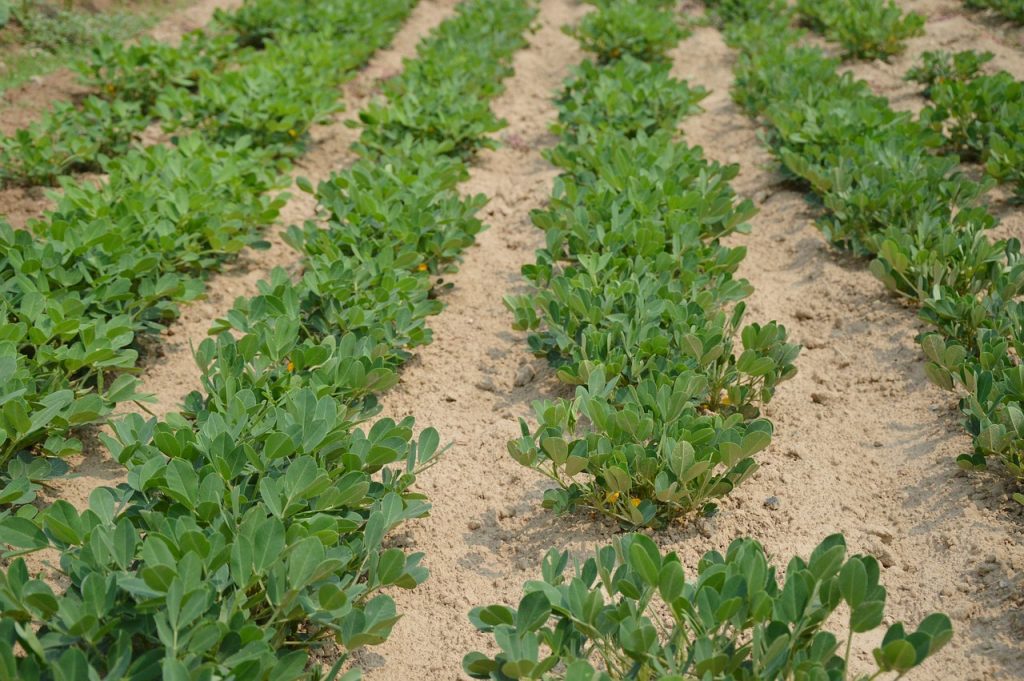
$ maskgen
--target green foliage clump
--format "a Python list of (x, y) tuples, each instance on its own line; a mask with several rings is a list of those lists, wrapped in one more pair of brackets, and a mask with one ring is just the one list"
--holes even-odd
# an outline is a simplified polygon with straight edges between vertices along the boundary
[[(788, 343), (784, 326), (745, 324), (743, 299), (752, 292), (748, 283), (734, 276), (746, 250), (724, 246), (720, 239), (747, 228), (746, 221), (756, 212), (749, 201), (739, 201), (729, 184), (739, 169), (707, 161), (701, 151), (676, 140), (674, 132), (681, 119), (695, 111), (705, 93), (671, 77), (663, 52), (672, 46), (663, 45), (646, 62), (629, 55), (605, 62), (586, 61), (572, 73), (557, 101), (559, 116), (553, 129), (562, 139), (547, 157), (562, 170), (548, 208), (533, 212), (533, 223), (545, 232), (545, 246), (522, 272), (538, 290), (506, 300), (519, 330), (527, 330), (531, 352), (550, 361), (562, 382), (576, 387), (575, 398), (535, 403), (538, 426), (533, 430), (523, 421), (521, 437), (508, 443), (509, 452), (517, 461), (544, 474), (557, 485), (545, 494), (544, 506), (561, 513), (588, 508), (628, 526), (661, 527), (695, 513), (713, 514), (717, 501), (757, 470), (755, 455), (769, 444), (773, 426), (759, 414), (779, 383), (794, 376), (797, 347)], [(634, 7), (633, 3), (601, 3), (596, 13)], [(667, 21), (671, 14), (653, 3), (649, 7)], [(615, 44), (632, 44), (625, 35)]]
[(508, 55), (526, 44), (523, 34), (536, 14), (532, 6), (513, 0), (502, 0), (494, 3), (471, 3), (459, 6), (456, 13), (465, 22), (492, 23), (497, 16), (509, 23), (512, 30), (492, 37), (490, 41), (464, 43), (453, 29), (442, 29), (431, 42), (422, 44), (417, 51), (420, 59), (412, 64), (400, 75), (388, 81), (384, 87), (385, 100), (372, 102), (360, 115), (363, 132), (359, 143), (366, 149), (385, 155), (409, 145), (412, 139), (417, 146), (427, 143), (437, 145), (435, 153), (453, 153), (467, 160), (482, 148), (494, 148), (495, 143), (489, 136), (507, 124), (495, 116), (485, 101), (501, 92), (501, 83), (512, 71), (510, 63), (498, 55)]
[(989, 175), (998, 181), (1013, 184), (1019, 199), (1024, 200), (1024, 84), (1003, 70), (990, 75), (982, 72), (982, 66), (992, 59), (991, 53), (963, 52), (952, 54), (937, 52), (925, 53), (921, 66), (908, 72), (907, 78), (925, 85), (925, 94), (933, 103), (921, 113), (921, 119), (935, 131), (945, 136), (948, 148), (965, 159), (983, 163)]
[(968, 7), (981, 10), (988, 9), (992, 10), (1009, 20), (1019, 24), (1024, 24), (1024, 4), (1017, 0), (965, 0), (965, 5)]
[(670, 11), (674, 3), (657, 0), (639, 0), (621, 1), (599, 0), (594, 3), (599, 9), (590, 13), (576, 26), (566, 28), (566, 32), (579, 40), (582, 49), (595, 54), (599, 64), (606, 64), (627, 56), (643, 61), (664, 61), (666, 51), (676, 45), (687, 34)]
[(905, 48), (905, 39), (923, 35), (925, 22), (922, 16), (914, 12), (904, 15), (900, 8), (891, 0), (797, 0), (797, 12), (816, 30), (822, 32), (825, 37), (841, 44), (847, 56), (865, 59), (884, 59), (902, 52)]
[[(603, 548), (567, 574), (569, 554), (552, 550), (543, 562), (542, 580), (526, 582), (525, 595), (516, 608), (498, 605), (474, 608), (469, 617), (478, 630), (493, 635), (499, 653), (492, 655), (475, 652), (464, 657), (463, 668), (473, 678), (501, 680), (526, 679), (578, 681), (719, 679), (765, 681), (797, 678), (840, 681), (849, 677), (850, 643), (854, 635), (873, 631), (882, 625), (886, 595), (877, 561), (869, 555), (848, 556), (842, 535), (828, 536), (806, 560), (794, 556), (788, 564), (781, 584), (761, 545), (750, 539), (735, 539), (724, 555), (709, 551), (699, 563), (695, 579), (689, 581), (676, 553), (662, 554), (650, 537), (633, 533)], [(944, 614), (931, 614), (910, 633), (902, 623), (890, 625), (873, 653), (876, 673), (855, 678), (865, 680), (889, 673), (899, 678), (942, 648), (952, 637), (952, 624)], [(846, 646), (825, 626), (840, 606), (848, 610)]]

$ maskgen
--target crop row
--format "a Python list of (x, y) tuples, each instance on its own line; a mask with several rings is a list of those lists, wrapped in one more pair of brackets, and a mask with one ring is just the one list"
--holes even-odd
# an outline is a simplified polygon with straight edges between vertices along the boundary
[[(866, 59), (884, 59), (904, 51), (906, 39), (924, 34), (925, 18), (914, 11), (904, 14), (894, 0), (798, 0), (793, 9), (776, 4), (776, 15), (768, 18), (773, 21), (794, 15), (809, 27), (842, 46), (845, 56)], [(965, 0), (966, 6), (977, 9), (991, 9), (1018, 23), (1024, 23), (1024, 4), (1019, 0)], [(723, 4), (733, 7), (740, 7), (744, 0), (730, 1)]]
[[(796, 11), (800, 19), (829, 39), (839, 43), (847, 56), (866, 59), (884, 58), (903, 52), (907, 38), (924, 34), (924, 18), (916, 13), (903, 14), (893, 0), (797, 0)], [(780, 7), (780, 16), (785, 16), (788, 11)]]
[(921, 121), (945, 137), (944, 152), (957, 154), (963, 160), (984, 164), (986, 172), (995, 180), (1012, 184), (1019, 199), (1024, 200), (1024, 84), (1005, 71), (989, 74), (982, 73), (983, 65), (993, 58), (993, 54), (966, 51), (958, 53), (928, 52), (923, 55), (921, 65), (911, 70), (906, 77), (924, 86), (924, 93), (933, 103), (920, 114)]
[(488, 144), (485, 135), (502, 125), (488, 109), (535, 13), (529, 0), (469, 0), (419, 45), (418, 58), (386, 86), (386, 101), (373, 104), (363, 113), (360, 160), (316, 189), (324, 220), (288, 230), (288, 240), (301, 254), (302, 275), (296, 281), (278, 269), (252, 299), (241, 299), (196, 351), (204, 391), (188, 395), (183, 410), (160, 420), (133, 415), (113, 424), (114, 435), (103, 439), (110, 452), (126, 469), (127, 483), (95, 489), (82, 513), (61, 500), (38, 512), (30, 505), (0, 519), (0, 540), (15, 549), (7, 554), (56, 549), (66, 590), (58, 595), (17, 557), (0, 579), (0, 679), (40, 679), (314, 679), (325, 675), (307, 653), (333, 639), (342, 653), (326, 677), (337, 678), (350, 650), (384, 641), (398, 617), (385, 588), (413, 588), (427, 576), (419, 555), (383, 546), (386, 534), (405, 519), (424, 516), (430, 507), (412, 488), (416, 473), (437, 461), (439, 435), (429, 427), (414, 438), (412, 420), (367, 422), (378, 412), (375, 394), (394, 384), (410, 348), (431, 340), (424, 320), (442, 307), (432, 296), (430, 272), (448, 268), (482, 225), (474, 216), (484, 197), (460, 197), (454, 186), (468, 174), (464, 156)]
[(1024, 24), (1024, 4), (1019, 0), (965, 0), (964, 4), (968, 7), (976, 9), (989, 9), (993, 10), (1004, 17), (1019, 24)]
[[(576, 387), (575, 399), (537, 403), (538, 429), (508, 444), (512, 457), (550, 477), (558, 487), (546, 494), (544, 504), (561, 512), (582, 507), (610, 516), (626, 526), (663, 527), (687, 514), (712, 512), (712, 501), (728, 492), (756, 468), (754, 455), (769, 444), (772, 427), (759, 413), (779, 383), (793, 375), (798, 347), (786, 343), (785, 329), (777, 325), (741, 325), (749, 284), (733, 276), (746, 251), (721, 244), (723, 236), (745, 230), (753, 205), (737, 199), (729, 184), (739, 168), (706, 161), (701, 151), (678, 140), (674, 129), (703, 94), (670, 77), (668, 51), (680, 38), (661, 39), (677, 21), (671, 0), (596, 0), (597, 9), (572, 32), (595, 57), (574, 71), (557, 101), (559, 145), (547, 155), (561, 170), (549, 207), (533, 214), (534, 223), (544, 231), (546, 244), (524, 273), (537, 292), (507, 300), (519, 329), (530, 329), (530, 348), (553, 363), (561, 380)], [(464, 670), (474, 678), (600, 680), (636, 678), (847, 679), (851, 636), (881, 626), (886, 595), (874, 557), (848, 555), (841, 535), (829, 536), (806, 561), (794, 557), (781, 586), (759, 543), (746, 538), (735, 541), (724, 556), (712, 551), (700, 563), (695, 581), (688, 581), (676, 554), (663, 554), (649, 536), (634, 533), (598, 550), (594, 557), (570, 570), (568, 552), (550, 551), (541, 567), (542, 581), (529, 581), (517, 608), (496, 604), (475, 609), (469, 616), (479, 630), (493, 634), (498, 654), (472, 653), (464, 658)], [(909, 635), (901, 624), (891, 625), (874, 653), (879, 672), (902, 674), (947, 643), (952, 633), (948, 617), (935, 613)], [(843, 603), (850, 613), (845, 652), (823, 623)]]
[[(519, 329), (530, 329), (530, 350), (554, 364), (563, 383), (579, 386), (575, 397), (535, 405), (540, 428), (509, 444), (517, 461), (541, 471), (559, 486), (546, 495), (545, 505), (561, 512), (583, 507), (614, 517), (627, 526), (663, 527), (682, 515), (713, 512), (715, 502), (756, 470), (754, 455), (769, 444), (773, 425), (759, 415), (778, 383), (794, 375), (797, 347), (786, 343), (785, 329), (775, 324), (743, 326), (744, 300), (752, 291), (747, 281), (733, 277), (746, 249), (721, 245), (721, 238), (746, 228), (754, 206), (737, 200), (729, 184), (739, 168), (706, 161), (701, 151), (674, 140), (674, 129), (705, 94), (671, 77), (665, 51), (678, 41), (656, 41), (633, 28), (633, 18), (621, 20), (622, 37), (608, 45), (590, 47), (598, 59), (577, 67), (558, 100), (560, 143), (547, 156), (561, 170), (549, 207), (532, 214), (534, 224), (544, 230), (547, 245), (524, 273), (537, 292), (508, 300)], [(604, 15), (637, 17), (632, 3), (616, 2), (582, 20), (582, 35)], [(665, 11), (650, 2), (643, 25), (665, 25)]]
[(964, 468), (983, 468), (988, 458), (997, 456), (1016, 480), (1024, 480), (1024, 368), (1018, 359), (1024, 354), (1024, 307), (1018, 298), (1024, 287), (1024, 269), (1018, 239), (990, 240), (987, 233), (998, 223), (982, 202), (990, 183), (974, 181), (958, 169), (960, 158), (943, 152), (945, 138), (935, 128), (936, 113), (916, 119), (909, 113), (896, 112), (864, 82), (838, 71), (839, 61), (827, 57), (819, 48), (800, 45), (800, 33), (778, 18), (782, 3), (771, 0), (712, 3), (727, 25), (727, 37), (741, 52), (734, 89), (735, 101), (769, 125), (771, 147), (787, 173), (805, 184), (824, 207), (819, 226), (834, 245), (872, 258), (870, 269), (890, 290), (922, 304), (921, 318), (933, 328), (919, 337), (927, 359), (926, 372), (936, 384), (961, 394), (960, 404), (975, 450), (957, 459)]
[[(285, 199), (266, 196), (285, 182), (277, 143), (260, 133), (259, 126), (238, 125), (232, 135), (210, 136), (204, 127), (176, 138), (173, 145), (134, 149), (103, 162), (107, 182), (65, 179), (56, 207), (23, 231), (0, 225), (0, 410), (0, 507), (26, 503), (34, 497), (40, 483), (65, 471), (61, 459), (82, 448), (72, 429), (102, 420), (118, 402), (140, 399), (133, 376), (142, 335), (158, 331), (178, 314), (178, 306), (203, 294), (203, 278), (246, 246), (261, 247), (260, 227), (274, 222)], [(259, 11), (286, 52), (275, 54), (269, 42), (253, 59), (272, 58), (275, 73), (296, 76), (289, 88), (272, 95), (256, 83), (244, 91), (261, 102), (257, 105), (231, 96), (218, 100), (255, 117), (262, 106), (277, 112), (262, 121), (270, 126), (304, 130), (323, 113), (337, 108), (335, 85), (392, 37), (413, 5), (413, 0), (386, 0), (379, 13), (368, 13), (356, 3), (341, 3), (348, 13), (334, 17), (353, 31), (337, 37), (331, 23), (321, 32), (286, 33), (282, 21), (314, 20), (324, 2), (309, 3), (300, 13), (273, 0), (245, 4), (240, 17)], [(151, 42), (107, 52), (120, 54), (117, 71), (107, 76), (116, 91), (132, 92), (130, 100), (145, 99), (140, 90), (161, 83), (161, 77), (139, 74), (145, 55), (171, 53), (201, 44), (199, 35), (179, 49)], [(241, 69), (205, 78), (199, 92), (224, 86), (245, 72)], [(321, 102), (313, 110), (300, 103), (307, 100)], [(177, 63), (169, 59), (165, 81)], [(140, 83), (134, 88), (126, 83), (133, 77)], [(243, 41), (245, 31), (231, 38)]]

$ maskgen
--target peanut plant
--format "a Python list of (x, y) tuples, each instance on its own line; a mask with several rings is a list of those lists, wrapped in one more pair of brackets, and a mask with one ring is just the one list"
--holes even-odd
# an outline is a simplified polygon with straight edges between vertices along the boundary
[[(755, 211), (751, 202), (738, 200), (729, 184), (739, 169), (707, 161), (701, 151), (676, 140), (674, 130), (682, 118), (696, 111), (705, 92), (669, 76), (664, 44), (644, 62), (628, 49), (642, 14), (633, 3), (599, 3), (590, 25), (616, 24), (622, 49), (583, 63), (570, 77), (557, 101), (559, 116), (554, 128), (561, 142), (546, 155), (561, 170), (548, 208), (533, 212), (533, 223), (544, 231), (546, 245), (522, 273), (538, 290), (506, 299), (517, 329), (529, 331), (527, 342), (534, 355), (548, 359), (562, 382), (576, 387), (574, 398), (536, 403), (536, 429), (522, 421), (520, 437), (507, 444), (513, 459), (544, 474), (557, 486), (545, 493), (544, 506), (561, 513), (582, 509), (596, 511), (628, 527), (660, 527), (695, 514), (712, 514), (719, 500), (757, 470), (755, 455), (770, 444), (773, 425), (759, 414), (779, 384), (795, 375), (796, 346), (788, 343), (784, 326), (743, 324), (750, 284), (734, 276), (746, 250), (723, 246), (721, 238), (744, 230)], [(649, 23), (671, 21), (670, 11), (652, 3)]]
[[(886, 591), (879, 583), (880, 568), (873, 556), (848, 556), (842, 535), (828, 536), (807, 559), (791, 558), (781, 584), (761, 545), (750, 539), (735, 539), (724, 556), (714, 551), (704, 555), (691, 582), (675, 553), (662, 554), (651, 538), (633, 533), (595, 551), (595, 555), (567, 572), (569, 552), (550, 551), (543, 562), (541, 580), (527, 582), (517, 608), (497, 604), (473, 609), (469, 617), (478, 630), (493, 636), (498, 654), (470, 653), (463, 660), (464, 671), (475, 679), (534, 679), (575, 681), (729, 679), (752, 681), (792, 679), (861, 680), (902, 676), (942, 648), (952, 637), (951, 621), (944, 614), (930, 614), (911, 632), (900, 622), (890, 626), (873, 652), (876, 672), (853, 677), (848, 666), (853, 636), (878, 629), (883, 621)], [(845, 641), (825, 627), (840, 605), (848, 610)]]

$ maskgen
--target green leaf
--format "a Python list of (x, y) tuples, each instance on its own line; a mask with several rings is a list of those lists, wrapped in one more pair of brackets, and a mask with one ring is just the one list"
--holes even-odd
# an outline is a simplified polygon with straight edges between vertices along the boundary
[(537, 630), (547, 622), (551, 612), (551, 606), (546, 595), (540, 591), (534, 591), (526, 595), (520, 602), (515, 617), (515, 624), (517, 631), (521, 634)]
[(914, 667), (917, 663), (917, 655), (913, 646), (907, 640), (895, 640), (885, 645), (881, 650), (881, 657), (883, 669), (900, 672), (904, 672)]
[(868, 586), (868, 576), (864, 565), (858, 557), (853, 557), (841, 568), (839, 576), (839, 586), (843, 597), (854, 610), (863, 602), (867, 594)]
[(869, 631), (875, 628), (881, 624), (884, 610), (884, 601), (879, 600), (877, 601), (866, 601), (851, 610), (850, 623), (851, 630), (857, 633), (861, 633)]
[(42, 524), (46, 531), (61, 543), (72, 546), (79, 545), (83, 542), (82, 524), (79, 514), (71, 504), (63, 500), (57, 500), (41, 514)]
[(19, 549), (37, 550), (48, 546), (49, 542), (40, 528), (30, 520), (14, 516), (8, 516), (0, 519), (0, 543)]

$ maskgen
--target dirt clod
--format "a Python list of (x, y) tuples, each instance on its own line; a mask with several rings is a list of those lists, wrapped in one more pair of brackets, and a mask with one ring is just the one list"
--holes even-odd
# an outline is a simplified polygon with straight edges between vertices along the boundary
[(514, 386), (519, 387), (525, 386), (533, 380), (537, 372), (531, 364), (524, 364), (517, 369), (514, 379)]

